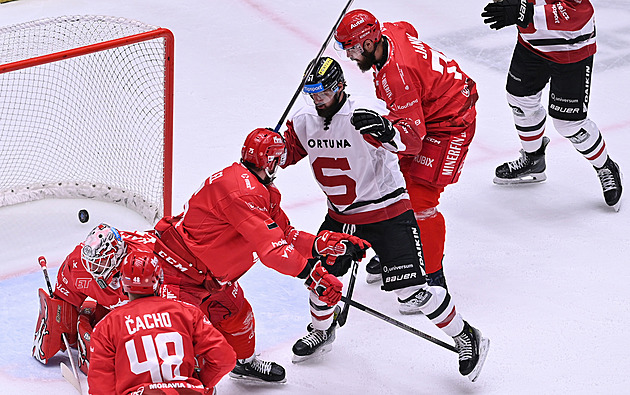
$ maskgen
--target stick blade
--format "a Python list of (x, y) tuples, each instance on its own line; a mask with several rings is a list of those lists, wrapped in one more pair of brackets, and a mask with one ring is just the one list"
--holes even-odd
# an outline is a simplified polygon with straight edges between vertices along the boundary
[(62, 376), (71, 384), (74, 386), (77, 391), (81, 394), (82, 392), (80, 383), (78, 379), (71, 370), (65, 363), (61, 362), (60, 364), (61, 372)]

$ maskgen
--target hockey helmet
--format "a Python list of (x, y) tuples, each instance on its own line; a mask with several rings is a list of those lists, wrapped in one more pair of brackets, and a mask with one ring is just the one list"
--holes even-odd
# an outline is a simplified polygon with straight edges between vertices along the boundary
[(381, 30), (379, 21), (368, 11), (360, 9), (356, 9), (345, 14), (334, 34), (338, 46), (342, 49), (346, 50), (360, 44), (362, 46), (367, 39), (375, 42), (379, 41), (381, 37)]
[(142, 250), (136, 250), (128, 254), (124, 259), (121, 270), (121, 282), (124, 293), (128, 293), (146, 295), (157, 295), (158, 290), (163, 281), (163, 272), (157, 257), (152, 251)]
[(109, 280), (114, 272), (118, 270), (121, 260), (125, 253), (126, 247), (118, 230), (105, 223), (101, 223), (92, 230), (82, 244), (81, 251), (81, 260), (85, 268), (95, 279), (101, 288), (106, 288)]
[[(345, 79), (341, 67), (337, 61), (329, 57), (321, 57), (312, 69), (306, 78), (303, 90), (304, 94), (314, 94), (323, 92), (329, 89), (335, 91), (340, 82), (345, 84)], [(313, 61), (310, 62), (309, 69), (313, 62)]]
[(258, 128), (250, 132), (246, 138), (241, 151), (241, 160), (246, 166), (264, 170), (271, 181), (277, 169), (280, 158), (285, 154), (285, 143), (283, 137), (279, 134), (270, 129), (264, 128)]

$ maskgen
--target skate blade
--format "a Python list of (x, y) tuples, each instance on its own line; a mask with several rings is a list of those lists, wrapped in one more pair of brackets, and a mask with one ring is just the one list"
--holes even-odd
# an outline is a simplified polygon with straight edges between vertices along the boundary
[(331, 344), (327, 344), (323, 345), (312, 354), (303, 356), (299, 356), (294, 354), (292, 359), (292, 363), (297, 364), (305, 361), (314, 359), (318, 358), (332, 350), (332, 342)]
[(368, 273), (366, 276), (366, 281), (368, 284), (372, 284), (377, 283), (382, 281), (382, 277), (379, 273), (378, 275), (370, 274)]
[(493, 180), (494, 184), (499, 185), (515, 185), (522, 184), (537, 183), (545, 181), (546, 177), (545, 173), (533, 173), (519, 178), (507, 179), (496, 177)]
[(480, 373), (487, 356), (489, 349), (490, 340), (482, 337), (480, 342), (479, 353), (479, 358), (477, 363), (475, 367), (472, 371), (468, 376), (471, 382), (475, 382), (477, 379)]
[(418, 309), (413, 309), (405, 310), (404, 308), (400, 307), (399, 306), (399, 310), (400, 314), (405, 315), (423, 315), (423, 312)]
[(259, 384), (282, 384), (286, 383), (286, 377), (283, 379), (279, 381), (267, 381), (256, 377), (244, 375), (241, 375), (236, 373), (230, 372), (229, 375), (230, 378), (246, 383)]

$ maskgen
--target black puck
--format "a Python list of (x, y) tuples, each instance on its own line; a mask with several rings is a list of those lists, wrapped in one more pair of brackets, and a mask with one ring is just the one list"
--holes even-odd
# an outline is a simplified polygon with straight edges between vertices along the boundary
[(87, 210), (83, 209), (81, 209), (78, 213), (79, 222), (84, 223), (88, 222), (89, 218), (89, 214)]

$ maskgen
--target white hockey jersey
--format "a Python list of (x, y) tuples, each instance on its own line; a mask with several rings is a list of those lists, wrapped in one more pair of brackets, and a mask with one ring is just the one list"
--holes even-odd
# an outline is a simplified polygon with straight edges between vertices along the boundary
[(341, 223), (354, 224), (374, 223), (392, 218), (412, 208), (406, 189), (404, 179), (399, 167), (397, 156), (380, 145), (368, 143), (349, 121), (355, 108), (367, 108), (386, 116), (388, 112), (384, 102), (375, 98), (348, 96), (346, 101), (326, 127), (324, 118), (318, 115), (314, 106), (305, 106), (297, 111), (287, 123), (289, 129), (284, 133), (287, 144), (287, 156), (282, 168), (295, 163), (308, 155), (314, 178), (328, 198), (329, 215)]
[(594, 10), (590, 0), (527, 0), (534, 5), (533, 23), (525, 28), (518, 27), (519, 35), (519, 42), (542, 57), (557, 63), (564, 64), (578, 62), (596, 53), (596, 38)]

